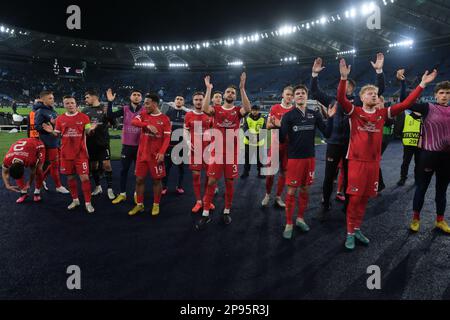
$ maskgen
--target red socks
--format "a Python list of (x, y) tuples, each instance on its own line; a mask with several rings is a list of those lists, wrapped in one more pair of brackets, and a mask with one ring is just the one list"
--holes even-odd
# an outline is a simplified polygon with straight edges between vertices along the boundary
[(279, 175), (277, 185), (277, 189), (276, 196), (279, 197), (280, 197), (282, 193), (285, 186), (286, 179), (284, 175)]
[(161, 198), (162, 189), (161, 187), (161, 183), (160, 181), (159, 185), (153, 187), (153, 196), (154, 198), (153, 203), (156, 204), (160, 204)]
[(416, 220), (420, 220), (420, 212), (417, 211), (413, 211), (413, 219)]
[(286, 210), (285, 208), (286, 214), (286, 224), (292, 225), (293, 224), (292, 217), (293, 219), (293, 214), (295, 207), (295, 195), (286, 194), (285, 202), (286, 206)]
[(349, 202), (347, 210), (347, 233), (353, 234), (355, 229), (359, 229), (362, 223), (363, 219), (366, 209), (369, 198), (367, 197), (363, 197), (351, 195), (349, 197)]
[(22, 178), (16, 180), (17, 185), (22, 191), (25, 188), (26, 184), (25, 180), (22, 176)]
[(225, 195), (225, 209), (231, 209), (234, 192), (234, 180), (225, 179), (225, 188), (226, 186)]
[[(89, 180), (87, 180), (81, 182), (81, 186), (84, 197), (86, 203), (90, 203), (91, 201), (91, 184)], [(74, 181), (76, 181), (75, 178)]]
[(71, 179), (67, 179), (68, 186), (70, 193), (72, 197), (72, 199), (78, 199), (78, 189), (77, 180), (74, 178), (69, 178)]
[(137, 199), (137, 203), (139, 204), (143, 204), (144, 202), (144, 195), (142, 194), (138, 194), (136, 195)]
[(212, 199), (213, 199), (216, 186), (216, 184), (212, 185), (209, 185), (207, 186), (204, 198), (203, 208), (208, 211), (210, 207)]
[(193, 183), (194, 193), (197, 201), (201, 200), (202, 199), (201, 194), (201, 175), (199, 174), (193, 174)]
[(304, 219), (304, 214), (308, 204), (308, 201), (309, 197), (308, 192), (300, 192), (299, 195), (298, 204), (299, 208), (298, 217), (302, 219)]
[(271, 194), (272, 187), (274, 182), (274, 176), (267, 176), (266, 179), (266, 194)]
[(349, 201), (347, 209), (347, 233), (350, 234), (354, 234), (354, 230), (356, 226), (356, 220), (358, 209), (358, 197), (353, 195), (349, 195)]

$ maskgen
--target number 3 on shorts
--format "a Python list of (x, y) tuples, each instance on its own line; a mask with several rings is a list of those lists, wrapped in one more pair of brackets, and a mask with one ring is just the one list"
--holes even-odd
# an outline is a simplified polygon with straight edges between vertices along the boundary
[(238, 168), (237, 165), (233, 165), (232, 167), (233, 169), (233, 173), (237, 173), (238, 172)]

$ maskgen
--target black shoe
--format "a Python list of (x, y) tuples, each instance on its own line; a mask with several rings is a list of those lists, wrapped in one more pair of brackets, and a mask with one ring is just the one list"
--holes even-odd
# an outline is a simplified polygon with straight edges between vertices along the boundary
[(202, 216), (198, 222), (197, 222), (195, 227), (196, 227), (197, 230), (201, 230), (205, 229), (207, 224), (210, 222), (211, 222), (211, 218), (208, 216)]
[(229, 215), (231, 214), (224, 214), (223, 217), (223, 221), (225, 225), (227, 225), (231, 224), (232, 220), (231, 216)]
[(248, 172), (244, 172), (241, 176), (240, 178), (243, 179), (245, 179), (249, 177), (249, 173)]
[(406, 178), (402, 178), (397, 182), (397, 186), (404, 186), (406, 181)]

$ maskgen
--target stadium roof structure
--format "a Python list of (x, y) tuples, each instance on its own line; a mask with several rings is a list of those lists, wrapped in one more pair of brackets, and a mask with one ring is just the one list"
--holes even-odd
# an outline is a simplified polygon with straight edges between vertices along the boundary
[[(86, 40), (53, 35), (12, 26), (0, 25), (0, 58), (29, 61), (51, 61), (55, 58), (83, 60), (92, 65), (123, 68), (154, 68), (161, 70), (170, 68), (209, 69), (224, 69), (239, 66), (265, 66), (308, 61), (317, 56), (334, 57), (362, 54), (368, 52), (404, 49), (412, 47), (424, 47), (450, 44), (450, 4), (445, 0), (382, 0), (378, 1), (362, 1), (358, 6), (346, 8), (340, 11), (283, 26), (276, 30), (254, 30), (245, 35), (225, 36), (220, 39), (200, 39), (196, 42), (176, 43), (152, 43), (151, 41), (139, 43), (127, 43)], [(367, 25), (377, 13), (379, 7), (382, 28), (371, 30)]]

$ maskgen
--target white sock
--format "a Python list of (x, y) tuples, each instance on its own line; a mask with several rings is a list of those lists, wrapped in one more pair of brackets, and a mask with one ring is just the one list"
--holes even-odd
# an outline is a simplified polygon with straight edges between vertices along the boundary
[(230, 209), (225, 208), (223, 213), (226, 214), (230, 214)]
[(209, 216), (209, 210), (204, 210), (202, 216), (207, 217)]

